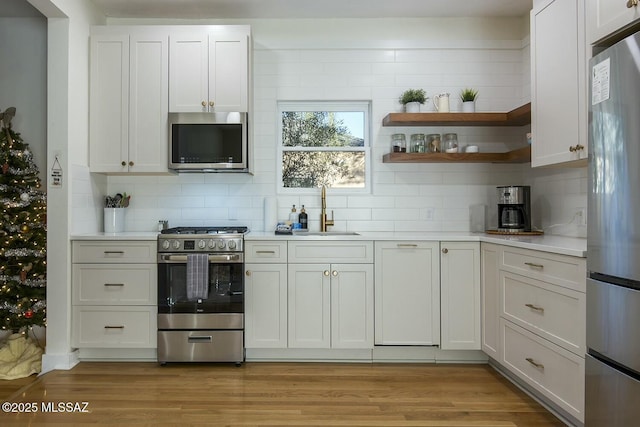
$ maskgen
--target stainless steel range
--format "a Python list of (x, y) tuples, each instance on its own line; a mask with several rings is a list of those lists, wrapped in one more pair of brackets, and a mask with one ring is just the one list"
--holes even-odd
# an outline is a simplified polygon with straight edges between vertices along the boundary
[(239, 365), (244, 361), (244, 256), (243, 235), (248, 231), (248, 227), (179, 227), (163, 230), (158, 238), (158, 361), (162, 364), (169, 362), (233, 362)]

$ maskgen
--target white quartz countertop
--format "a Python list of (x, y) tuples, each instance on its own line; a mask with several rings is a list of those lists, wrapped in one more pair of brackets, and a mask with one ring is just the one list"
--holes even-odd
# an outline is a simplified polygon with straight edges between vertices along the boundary
[(454, 232), (360, 232), (356, 235), (306, 235), (302, 232), (294, 235), (276, 235), (272, 232), (251, 232), (245, 235), (245, 241), (274, 240), (305, 240), (328, 241), (363, 240), (392, 241), (394, 240), (409, 241), (477, 241), (548, 252), (579, 257), (586, 257), (587, 251), (587, 244), (586, 239), (551, 235), (533, 236), (489, 235), (484, 233)]
[[(245, 235), (245, 241), (276, 240), (287, 240), (340, 241), (366, 240), (389, 241), (399, 240), (404, 241), (477, 241), (548, 252), (579, 257), (586, 257), (587, 251), (586, 239), (551, 235), (535, 236), (488, 235), (484, 233), (456, 232), (361, 232), (356, 235), (308, 235), (303, 232), (295, 235), (276, 235), (272, 232), (252, 232)], [(123, 232), (121, 233), (93, 233), (72, 235), (70, 240), (103, 240), (108, 241), (137, 240), (156, 241), (158, 232)]]

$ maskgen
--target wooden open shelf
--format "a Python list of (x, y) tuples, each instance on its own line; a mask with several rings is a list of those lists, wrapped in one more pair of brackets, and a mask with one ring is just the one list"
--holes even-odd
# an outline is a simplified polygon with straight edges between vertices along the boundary
[(486, 112), (464, 113), (460, 112), (442, 113), (424, 112), (426, 113), (389, 113), (383, 120), (383, 126), (522, 126), (531, 123), (531, 104), (528, 103), (509, 112)]
[(501, 153), (388, 153), (383, 156), (383, 163), (484, 163), (526, 163), (531, 161), (531, 150), (529, 145), (509, 152)]

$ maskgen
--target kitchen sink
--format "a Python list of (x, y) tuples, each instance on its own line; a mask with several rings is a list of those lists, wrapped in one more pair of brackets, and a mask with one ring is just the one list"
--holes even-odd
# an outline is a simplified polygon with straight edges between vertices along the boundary
[(345, 231), (337, 231), (315, 232), (298, 232), (294, 231), (295, 236), (296, 235), (307, 236), (358, 236), (359, 234), (360, 233)]

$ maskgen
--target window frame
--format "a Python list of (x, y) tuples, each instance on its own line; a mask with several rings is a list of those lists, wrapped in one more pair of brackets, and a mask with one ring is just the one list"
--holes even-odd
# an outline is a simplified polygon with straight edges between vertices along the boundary
[[(284, 186), (282, 161), (284, 152), (363, 152), (365, 157), (364, 188), (342, 188), (326, 187), (334, 194), (371, 194), (371, 162), (371, 101), (341, 101), (333, 100), (331, 101), (277, 101), (277, 108), (277, 183), (277, 193), (282, 194), (313, 194), (317, 193), (317, 188), (293, 188)], [(305, 147), (284, 147), (283, 142), (283, 133), (282, 114), (286, 111), (315, 111), (338, 112), (364, 112), (363, 147), (358, 147)]]

